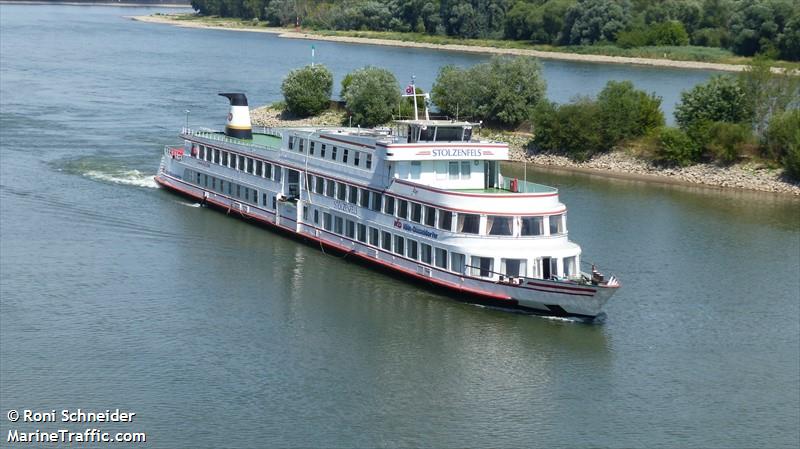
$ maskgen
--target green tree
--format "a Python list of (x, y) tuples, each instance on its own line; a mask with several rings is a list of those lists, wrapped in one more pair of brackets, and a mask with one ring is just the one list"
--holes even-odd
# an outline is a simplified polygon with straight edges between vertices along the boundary
[(734, 11), (731, 16), (729, 25), (733, 38), (732, 49), (736, 54), (750, 56), (760, 53), (772, 54), (777, 52), (775, 45), (778, 37), (784, 30), (785, 25), (796, 8), (792, 6), (791, 0), (750, 0), (737, 2)]
[[(800, 150), (800, 110), (794, 109), (777, 114), (773, 116), (766, 131), (763, 142), (764, 150), (766, 156), (779, 161), (783, 160), (792, 153), (797, 154)], [(796, 165), (798, 171), (795, 173), (800, 174), (800, 165)], [(800, 163), (800, 159), (796, 162)]]
[(706, 83), (697, 85), (692, 90), (681, 92), (681, 102), (676, 106), (675, 115), (676, 121), (683, 130), (687, 130), (704, 122), (722, 121), (732, 123), (749, 122), (753, 114), (745, 91), (737, 80), (731, 76), (714, 76)]
[(800, 12), (797, 12), (786, 24), (783, 31), (779, 36), (778, 41), (778, 47), (781, 58), (792, 61), (800, 61)]
[(749, 148), (755, 146), (755, 140), (751, 129), (748, 124), (720, 122), (712, 122), (707, 129), (707, 141), (704, 147), (715, 161), (722, 164), (728, 164), (736, 162)]
[(770, 117), (791, 108), (800, 108), (800, 77), (785, 72), (780, 74), (772, 73), (770, 60), (756, 58), (748, 67), (737, 76), (738, 82), (742, 88), (746, 99), (746, 109), (751, 112), (751, 124), (758, 135), (763, 135)]
[(689, 36), (682, 23), (674, 20), (651, 25), (648, 34), (648, 45), (656, 45), (681, 46), (688, 45), (689, 41)]
[(516, 125), (529, 118), (533, 107), (545, 97), (545, 83), (541, 75), (541, 67), (534, 58), (518, 57), (513, 58), (503, 57), (494, 57), (487, 63), (479, 64), (465, 70), (450, 66), (442, 67), (432, 89), (432, 99), (442, 112), (451, 116), (459, 115), (492, 122), (508, 126)]
[(352, 115), (353, 124), (370, 127), (385, 123), (391, 119), (392, 113), (400, 101), (400, 87), (394, 75), (389, 70), (368, 66), (350, 73), (347, 77), (347, 85), (343, 87), (343, 95), (347, 108)]
[(584, 161), (589, 159), (596, 154), (607, 150), (603, 137), (602, 121), (600, 119), (600, 109), (595, 101), (588, 98), (581, 98), (571, 103), (560, 105), (545, 101), (541, 102), (534, 110), (532, 117), (534, 128), (534, 137), (529, 144), (529, 149), (535, 152), (565, 154), (576, 160)]
[(699, 146), (681, 129), (670, 127), (661, 128), (657, 136), (657, 141), (655, 159), (656, 162), (666, 165), (688, 166), (697, 162), (700, 157)]
[(316, 115), (327, 109), (330, 103), (333, 81), (332, 73), (324, 65), (315, 65), (293, 70), (287, 75), (282, 84), (282, 91), (288, 110), (292, 113), (302, 117)]
[(631, 20), (630, 2), (626, 0), (578, 0), (578, 3), (571, 7), (567, 12), (564, 23), (564, 30), (562, 39), (563, 43), (586, 45), (593, 44), (599, 41), (615, 42), (617, 33), (626, 28)]
[(601, 121), (607, 149), (624, 140), (642, 136), (654, 129), (663, 126), (665, 121), (663, 113), (660, 108), (661, 98), (653, 94), (648, 94), (643, 91), (635, 89), (633, 83), (629, 81), (609, 81), (604, 88), (598, 95), (599, 119)]

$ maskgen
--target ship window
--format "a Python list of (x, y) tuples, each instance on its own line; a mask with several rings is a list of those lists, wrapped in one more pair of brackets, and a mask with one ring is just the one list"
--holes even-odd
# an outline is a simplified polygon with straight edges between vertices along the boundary
[(265, 193), (263, 193), (262, 196), (262, 205), (266, 207), (267, 205), (267, 201), (268, 195)]
[(521, 225), (521, 235), (525, 236), (536, 235), (543, 235), (543, 217), (522, 217)]
[(325, 181), (324, 178), (317, 176), (315, 180), (314, 192), (318, 194), (323, 194), (324, 192), (324, 185)]
[(372, 156), (371, 154), (367, 154), (366, 157), (366, 169), (368, 169), (368, 170), (372, 168)]
[(399, 199), (401, 200), (398, 200), (397, 216), (404, 219), (408, 219), (408, 202), (405, 200)]
[(304, 147), (305, 139), (299, 139), (299, 144), (298, 151), (301, 153), (305, 152), (304, 151)]
[(216, 178), (213, 178), (212, 176), (212, 189), (216, 190)]
[(337, 160), (337, 147), (335, 146), (332, 147), (331, 155), (331, 159), (333, 160)]
[(294, 141), (295, 137), (294, 136), (290, 136), (288, 142), (288, 148), (289, 150), (293, 150), (294, 146)]
[(222, 193), (224, 193), (224, 181), (222, 180), (220, 180), (219, 192)]
[(229, 182), (227, 186), (227, 194), (230, 195), (232, 194), (232, 183)]
[(256, 173), (254, 173), (258, 176), (263, 176), (263, 162), (259, 160), (259, 161), (256, 162)]
[(360, 223), (358, 224), (357, 225), (357, 240), (363, 243), (367, 243), (367, 229), (366, 225)]
[(436, 209), (433, 207), (429, 206), (425, 206), (425, 225), (432, 227), (435, 226), (436, 220)]
[(427, 264), (431, 264), (432, 262), (432, 248), (430, 245), (423, 243), (420, 244), (421, 248), (421, 261)]
[(313, 188), (315, 184), (314, 183), (314, 176), (310, 174), (306, 173), (306, 182), (305, 189), (310, 192)]
[(243, 199), (246, 201), (250, 200), (249, 199), (250, 191), (250, 189), (246, 187), (244, 189), (244, 195)]
[(578, 274), (576, 268), (576, 259), (577, 258), (574, 256), (563, 258), (563, 276), (568, 277), (573, 276)]
[(354, 154), (354, 165), (357, 167), (361, 166), (360, 165), (360, 158), (361, 152), (357, 151), (355, 151)]
[(549, 225), (550, 235), (554, 235), (563, 233), (563, 219), (562, 221), (563, 214), (553, 215), (549, 216)]
[(382, 202), (382, 196), (380, 193), (376, 192), (372, 192), (371, 194), (372, 198), (370, 209), (374, 211), (379, 211), (381, 210)]
[(264, 171), (264, 177), (270, 179), (272, 178), (272, 165), (268, 163), (265, 163), (264, 166), (265, 170)]
[(335, 195), (335, 185), (336, 185), (335, 181), (331, 180), (326, 180), (326, 190), (325, 195), (329, 197), (334, 197)]
[(343, 157), (342, 162), (346, 164), (348, 161), (349, 150), (346, 148), (344, 148), (343, 151)]
[(450, 256), (450, 270), (457, 273), (461, 274), (465, 274), (465, 255), (463, 254), (452, 252)]
[(471, 176), (471, 162), (469, 161), (461, 161), (461, 179), (469, 179)]
[(391, 251), (392, 236), (391, 233), (385, 231), (381, 231), (381, 246), (384, 250)]
[(254, 173), (254, 161), (253, 159), (248, 157), (246, 160), (247, 160), (247, 167), (246, 171), (249, 173)]
[(332, 228), (332, 217), (330, 213), (324, 213), (323, 216), (323, 227), (326, 231), (330, 231)]
[(501, 267), (500, 271), (507, 276), (512, 277), (517, 277), (526, 276), (527, 272), (527, 261), (524, 259), (501, 259)]
[(362, 189), (360, 191), (360, 203), (359, 201), (360, 206), (364, 208), (368, 208), (369, 206), (370, 196), (370, 192), (366, 190)]
[(387, 195), (383, 197), (385, 198), (384, 205), (384, 213), (391, 215), (395, 215), (395, 198), (391, 196)]
[(487, 229), (489, 235), (494, 235), (507, 236), (512, 235), (513, 226), (513, 222), (512, 217), (504, 216), (487, 216)]
[(349, 238), (355, 238), (355, 224), (356, 223), (351, 220), (346, 220), (345, 233), (345, 235)]
[(236, 196), (238, 199), (241, 195), (241, 186), (237, 184), (236, 187)]
[(462, 136), (463, 131), (463, 127), (437, 127), (436, 137), (436, 141), (460, 141)]
[(476, 214), (463, 214), (459, 213), (457, 221), (457, 228), (456, 232), (462, 233), (473, 234), (478, 234), (480, 225), (480, 216)]
[(212, 149), (207, 147), (206, 150), (206, 160), (210, 162), (212, 159)]
[(308, 220), (308, 214), (309, 210), (308, 206), (303, 206), (303, 220), (306, 221)]
[(238, 169), (244, 171), (245, 169), (245, 158), (243, 155), (239, 155), (238, 158)]
[(414, 240), (408, 239), (407, 242), (408, 243), (407, 247), (407, 257), (416, 260), (418, 259), (418, 242)]
[(310, 141), (309, 144), (309, 155), (313, 156), (315, 153), (315, 141)]
[(471, 261), (471, 266), (472, 270), (471, 274), (474, 276), (487, 277), (492, 277), (494, 259), (489, 257), (472, 256)]
[(275, 166), (274, 175), (274, 180), (277, 182), (281, 182), (282, 176), (282, 171), (283, 173), (282, 167), (278, 166)]
[(418, 203), (411, 203), (411, 220), (417, 223), (421, 223), (422, 219), (422, 205)]
[(448, 167), (449, 179), (452, 180), (458, 180), (460, 171), (459, 168), (459, 162), (455, 161), (450, 161)]
[(205, 147), (201, 145), (199, 148), (199, 159), (205, 159)]
[(348, 201), (353, 204), (357, 204), (358, 200), (358, 188), (354, 186), (348, 186)]
[(441, 210), (439, 212), (439, 223), (438, 227), (441, 229), (450, 231), (452, 228), (452, 219), (453, 213), (449, 211)]
[(326, 144), (321, 144), (320, 155), (321, 158), (325, 158), (326, 154)]
[(411, 161), (411, 166), (410, 175), (411, 179), (417, 180), (420, 179), (421, 175), (421, 161)]
[(215, 149), (213, 155), (215, 165), (220, 163), (220, 150), (216, 149)]
[(447, 269), (448, 263), (448, 255), (446, 250), (441, 248), (435, 248), (435, 265), (440, 268)]
[(272, 198), (272, 209), (275, 210), (277, 209), (277, 196), (273, 195)]
[(346, 200), (346, 185), (342, 183), (337, 183), (337, 199), (344, 201)]
[(379, 230), (375, 228), (371, 227), (369, 227), (369, 244), (377, 247), (379, 243)]
[(394, 241), (394, 251), (396, 254), (403, 255), (405, 254), (405, 246), (404, 244), (405, 240), (402, 236), (396, 235)]

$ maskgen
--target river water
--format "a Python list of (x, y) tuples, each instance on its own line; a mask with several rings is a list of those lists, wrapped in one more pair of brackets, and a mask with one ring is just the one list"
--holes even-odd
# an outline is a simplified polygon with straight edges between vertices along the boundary
[[(800, 201), (786, 197), (528, 171), (528, 179), (557, 186), (570, 210), (570, 231), (586, 256), (622, 279), (623, 287), (608, 305), (605, 324), (588, 325), (521, 315), (468, 305), (203, 208), (156, 188), (152, 181), (163, 145), (173, 143), (189, 108), (192, 125), (220, 126), (228, 107), (216, 92), (244, 90), (255, 105), (279, 99), (279, 82), (288, 70), (308, 63), (310, 43), (261, 34), (185, 29), (129, 21), (122, 16), (153, 13), (152, 8), (0, 5), (0, 434), (5, 448), (8, 430), (83, 431), (85, 424), (13, 423), (6, 420), (7, 410), (122, 409), (137, 413), (134, 423), (87, 426), (147, 433), (148, 447), (620, 447), (798, 447), (800, 439)], [(659, 93), (670, 110), (681, 92), (711, 75), (701, 72), (544, 61), (550, 97), (559, 101), (598, 91), (608, 79), (630, 79), (643, 88)], [(477, 55), (316, 42), (318, 61), (329, 65), (338, 80), (351, 69), (367, 64), (388, 67), (402, 79), (413, 72), (425, 89), (443, 63), (469, 65), (486, 59)]]

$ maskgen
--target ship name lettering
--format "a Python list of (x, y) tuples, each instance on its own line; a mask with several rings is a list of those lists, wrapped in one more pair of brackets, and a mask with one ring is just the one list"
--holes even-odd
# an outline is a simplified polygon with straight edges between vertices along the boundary
[(338, 200), (333, 202), (333, 208), (350, 214), (357, 215), (358, 211), (358, 207), (350, 203)]
[(478, 149), (471, 149), (449, 148), (443, 149), (433, 149), (430, 154), (434, 157), (478, 157), (482, 156), (482, 150)]

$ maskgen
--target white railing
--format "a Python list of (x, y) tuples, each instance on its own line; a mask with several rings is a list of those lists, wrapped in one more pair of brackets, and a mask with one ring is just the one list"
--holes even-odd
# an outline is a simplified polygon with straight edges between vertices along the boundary
[[(241, 139), (235, 138), (210, 130), (197, 130), (183, 127), (181, 131), (181, 135), (188, 135), (210, 140), (241, 146), (252, 148), (267, 149), (275, 150), (280, 148), (245, 141)], [(274, 128), (263, 128), (267, 134), (266, 130), (274, 131)]]

